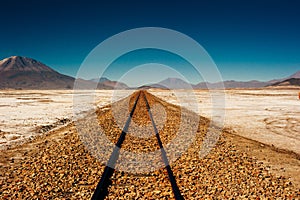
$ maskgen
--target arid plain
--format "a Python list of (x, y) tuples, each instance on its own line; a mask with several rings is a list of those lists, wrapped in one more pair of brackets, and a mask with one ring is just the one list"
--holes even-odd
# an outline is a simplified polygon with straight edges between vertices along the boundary
[[(298, 90), (292, 89), (279, 90), (275, 89), (252, 90), (240, 89), (225, 90), (224, 96), (225, 104), (219, 107), (214, 107), (212, 103), (211, 93), (206, 90), (196, 90), (194, 91), (198, 105), (198, 110), (193, 110), (189, 103), (189, 99), (184, 100), (183, 106), (196, 112), (202, 116), (211, 119), (211, 109), (220, 110), (225, 109), (224, 124), (223, 130), (229, 140), (236, 146), (238, 150), (245, 153), (251, 158), (264, 165), (264, 169), (266, 169), (278, 176), (282, 176), (291, 181), (296, 188), (300, 191), (300, 178), (298, 174), (300, 167), (300, 134), (299, 136), (300, 128), (299, 124), (300, 118), (300, 101), (298, 98)], [(56, 130), (68, 125), (75, 119), (84, 115), (90, 107), (83, 103), (82, 107), (78, 108), (74, 112), (73, 103), (74, 94), (72, 90), (6, 90), (0, 92), (0, 143), (1, 151), (7, 153), (6, 158), (1, 160), (1, 165), (7, 165), (7, 159), (18, 162), (20, 154), (14, 152), (22, 152), (22, 144), (31, 143), (35, 144), (35, 139), (46, 134), (50, 134)], [(135, 91), (132, 90), (122, 90), (118, 91), (106, 90), (97, 90), (94, 94), (95, 108), (100, 108), (129, 95)], [(170, 103), (176, 104), (180, 104), (175, 96), (178, 95), (183, 99), (188, 96), (184, 90), (178, 90), (175, 95), (172, 91), (152, 89), (148, 91), (158, 97)], [(76, 91), (76, 98), (89, 98), (90, 91)]]
[[(273, 145), (279, 148), (289, 150), (294, 152), (300, 155), (300, 101), (298, 98), (298, 90), (259, 90), (234, 89), (230, 90), (226, 90), (224, 95), (225, 107), (214, 108), (212, 102), (210, 92), (206, 90), (195, 90), (195, 96), (199, 104), (198, 111), (192, 110), (205, 117), (211, 118), (211, 113), (214, 109), (218, 110), (225, 109), (225, 117), (224, 126), (237, 134), (266, 144)], [(2, 149), (7, 145), (27, 139), (39, 133), (44, 132), (39, 129), (47, 126), (58, 125), (61, 120), (71, 121), (74, 115), (73, 102), (73, 90), (8, 90), (6, 91), (0, 91), (0, 128), (1, 132), (0, 145)], [(132, 90), (123, 90), (116, 92), (109, 90), (99, 90), (95, 92), (95, 104), (99, 107), (106, 105), (123, 97), (127, 96), (133, 92)], [(179, 95), (184, 98), (186, 92), (178, 90), (176, 95), (172, 92), (167, 90), (159, 90), (151, 89), (151, 93), (173, 104), (180, 104), (175, 96)], [(80, 97), (89, 96), (89, 92), (84, 90), (77, 94)], [(195, 108), (188, 106), (189, 98), (182, 105), (191, 110)], [(79, 111), (85, 112), (88, 106), (83, 103)]]

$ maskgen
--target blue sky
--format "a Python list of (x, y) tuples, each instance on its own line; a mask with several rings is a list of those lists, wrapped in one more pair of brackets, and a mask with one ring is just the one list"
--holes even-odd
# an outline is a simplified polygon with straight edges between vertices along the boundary
[[(284, 1), (272, 0), (252, 1), (248, 0), (210, 1), (137, 1), (76, 1), (72, 3), (68, 1), (62, 2), (57, 0), (47, 1), (10, 1), (6, 0), (1, 2), (0, 20), (1, 24), (0, 47), (0, 59), (14, 55), (20, 55), (35, 58), (62, 73), (75, 76), (80, 65), (89, 52), (105, 39), (122, 31), (134, 28), (151, 26), (156, 27), (162, 27), (177, 30), (193, 38), (205, 48), (217, 65), (224, 80), (267, 80), (284, 77), (300, 70), (300, 18), (299, 14), (300, 2), (296, 0), (288, 0)], [(149, 53), (148, 57), (134, 56), (137, 60), (132, 62), (142, 63), (152, 59)], [(112, 73), (109, 78), (113, 79), (116, 74)], [(123, 66), (121, 61), (118, 66)]]
[[(169, 77), (175, 77), (180, 78), (192, 83), (199, 83), (199, 80), (203, 82), (203, 78), (189, 62), (183, 58), (175, 54), (166, 51), (154, 49), (142, 49), (129, 52), (117, 58), (107, 69), (102, 76), (109, 77), (115, 80), (119, 80), (127, 83), (131, 86), (139, 86), (148, 84), (152, 83), (156, 83)], [(143, 77), (141, 78), (135, 78), (137, 77)]]

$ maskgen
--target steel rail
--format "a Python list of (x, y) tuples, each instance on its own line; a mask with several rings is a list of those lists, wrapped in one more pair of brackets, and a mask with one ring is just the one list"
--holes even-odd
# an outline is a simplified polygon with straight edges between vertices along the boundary
[(121, 134), (119, 138), (107, 163), (103, 172), (100, 180), (93, 195), (91, 199), (94, 200), (101, 200), (105, 198), (108, 193), (108, 185), (109, 187), (111, 181), (110, 179), (112, 176), (114, 172), (114, 168), (119, 156), (120, 150), (121, 147), (127, 133), (133, 115), (138, 101), (141, 93), (141, 91), (140, 91), (136, 99), (132, 109), (128, 117)]
[(180, 192), (180, 191), (177, 185), (176, 180), (174, 176), (170, 166), (169, 163), (166, 152), (161, 141), (155, 122), (152, 115), (151, 109), (145, 94), (143, 93), (144, 98), (150, 119), (154, 129), (155, 135), (157, 139), (161, 152), (163, 161), (166, 167), (165, 167), (167, 171), (168, 175), (172, 188), (173, 193), (176, 200), (180, 200), (184, 199)]

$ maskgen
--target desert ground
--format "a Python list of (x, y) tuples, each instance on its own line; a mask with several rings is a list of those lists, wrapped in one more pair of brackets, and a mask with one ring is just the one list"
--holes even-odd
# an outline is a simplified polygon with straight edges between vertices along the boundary
[[(300, 101), (298, 97), (298, 93), (300, 89), (289, 88), (287, 89), (265, 89), (261, 90), (245, 89), (236, 89), (226, 90), (224, 95), (225, 99), (225, 109), (224, 128), (229, 131), (231, 136), (233, 136), (234, 143), (250, 155), (255, 158), (270, 166), (275, 173), (291, 178), (300, 188), (300, 177), (298, 173), (300, 169)], [(198, 90), (194, 93), (199, 103), (199, 107), (197, 111), (187, 103), (189, 95), (186, 95), (186, 91), (177, 91), (175, 96), (174, 92), (153, 90), (151, 93), (173, 104), (182, 105), (193, 110), (202, 116), (212, 118), (212, 109), (218, 110), (224, 107), (217, 107), (213, 108), (212, 99), (210, 92), (206, 90)], [(183, 99), (187, 97), (185, 102), (181, 103), (176, 96), (177, 95)], [(242, 136), (237, 138), (232, 135)]]
[[(297, 90), (225, 90), (225, 117), (224, 126), (232, 130), (237, 134), (260, 142), (265, 144), (272, 145), (281, 149), (285, 149), (300, 154), (300, 103)], [(31, 90), (11, 90), (9, 91), (0, 91), (0, 149), (13, 144), (17, 144), (24, 140), (29, 139), (36, 135), (72, 120), (74, 116), (73, 101), (73, 90), (51, 90), (47, 91)], [(195, 95), (199, 104), (198, 111), (188, 105), (189, 99), (180, 105), (192, 110), (205, 117), (211, 118), (211, 109), (224, 109), (224, 107), (213, 108), (210, 92), (206, 90), (196, 90)], [(115, 92), (111, 90), (100, 90), (95, 93), (95, 100), (97, 107), (101, 107), (128, 95), (134, 91), (127, 90)], [(165, 90), (150, 90), (151, 93), (173, 104), (179, 104), (176, 94), (184, 98), (186, 91), (177, 91), (175, 96), (173, 92)], [(81, 108), (75, 112), (84, 112), (89, 107), (83, 103)], [(89, 91), (80, 91), (79, 96), (83, 97), (88, 95)]]
[[(73, 108), (73, 90), (10, 90), (0, 92), (0, 149), (5, 149), (22, 143), (26, 141), (31, 140), (36, 136), (55, 128), (65, 124), (81, 113), (87, 111), (90, 106), (83, 103), (80, 107), (77, 106), (75, 111)], [(111, 90), (96, 91), (95, 100), (98, 108), (110, 103), (113, 100), (115, 101), (132, 93), (133, 92), (124, 90), (117, 92), (113, 99), (110, 97), (115, 93)], [(80, 91), (75, 94), (80, 98), (90, 97), (90, 92), (86, 91)]]
[[(222, 139), (215, 153), (209, 154), (204, 163), (211, 157), (223, 155), (223, 150), (232, 149), (240, 153), (232, 155), (236, 161), (240, 155), (242, 162), (256, 162), (252, 165), (258, 167), (264, 165), (262, 169), (268, 173), (274, 173), (276, 177), (285, 177), (285, 179), (278, 178), (277, 181), (283, 181), (281, 185), (292, 183), (300, 193), (300, 177), (298, 173), (300, 168), (299, 148), (300, 144), (299, 125), (300, 115), (300, 103), (297, 90), (225, 90), (225, 119), (223, 130), (226, 138)], [(23, 155), (32, 159), (42, 153), (44, 157), (45, 152), (40, 152), (35, 148), (49, 148), (49, 152), (64, 151), (60, 148), (66, 148), (65, 144), (78, 140), (77, 136), (67, 134), (75, 131), (72, 123), (73, 119), (86, 112), (89, 106), (83, 103), (81, 107), (74, 112), (72, 90), (66, 91), (61, 90), (41, 91), (32, 90), (24, 91), (9, 90), (0, 92), (0, 142), (1, 152), (7, 154), (0, 161), (0, 165), (7, 169), (8, 161), (13, 167)], [(95, 94), (95, 107), (100, 108), (129, 95), (134, 92), (129, 90), (117, 91), (98, 90)], [(196, 100), (199, 104), (198, 114), (210, 119), (212, 106), (211, 94), (204, 90), (195, 91)], [(175, 95), (171, 91), (161, 90), (149, 90), (150, 93), (172, 104), (180, 104), (191, 110), (188, 98), (181, 104), (175, 96), (187, 97), (186, 91), (177, 91)], [(89, 91), (79, 91), (76, 97), (83, 100), (88, 97)], [(180, 161), (174, 168), (180, 171)], [(102, 168), (98, 163), (99, 172), (94, 172), (100, 175)], [(89, 187), (93, 188), (97, 182), (93, 181)], [(102, 119), (105, 124), (107, 118), (104, 114)], [(32, 148), (34, 153), (25, 153)], [(84, 151), (81, 144), (78, 151)], [(28, 165), (25, 158), (22, 164)], [(4, 181), (5, 177), (1, 177), (0, 183)], [(213, 109), (224, 109), (222, 106)], [(43, 139), (43, 135), (49, 135)], [(37, 166), (41, 162), (37, 160)], [(226, 141), (224, 146), (223, 140)], [(199, 158), (195, 159), (200, 162)]]
[[(242, 90), (233, 89), (231, 90), (226, 90), (224, 95), (225, 99), (225, 115), (224, 126), (232, 130), (237, 134), (260, 142), (265, 144), (272, 145), (279, 148), (289, 150), (294, 152), (300, 155), (300, 101), (298, 98), (298, 94), (299, 90), (248, 90), (244, 89)], [(197, 90), (195, 95), (199, 103), (199, 107), (198, 114), (211, 119), (212, 109), (218, 110), (224, 107), (213, 107), (211, 93), (206, 90)], [(177, 99), (173, 92), (159, 91), (152, 91), (152, 93), (157, 96), (173, 104), (181, 104)], [(182, 105), (196, 112), (197, 111), (190, 107), (188, 103), (189, 99), (186, 99)], [(177, 91), (177, 95), (183, 97), (187, 96), (185, 91)]]

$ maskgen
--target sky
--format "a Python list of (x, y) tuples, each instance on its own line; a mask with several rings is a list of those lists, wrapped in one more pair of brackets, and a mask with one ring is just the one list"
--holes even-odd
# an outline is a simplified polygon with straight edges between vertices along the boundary
[[(192, 38), (204, 47), (216, 64), (224, 80), (259, 80), (264, 81), (288, 76), (300, 70), (300, 1), (294, 0), (246, 0), (176, 1), (166, 1), (158, 0), (146, 1), (140, 0), (114, 1), (68, 1), (48, 0), (42, 1), (30, 0), (26, 1), (6, 0), (1, 2), (0, 22), (1, 26), (0, 33), (0, 59), (15, 55), (30, 57), (40, 61), (60, 72), (75, 77), (80, 66), (89, 53), (100, 43), (111, 36), (130, 29), (142, 27), (162, 27), (178, 31)], [(154, 54), (145, 49), (144, 53), (138, 52), (130, 58), (130, 63), (124, 59), (119, 59), (119, 63), (115, 64), (115, 70), (107, 74), (108, 78), (115, 79), (121, 76), (117, 76), (118, 69), (124, 69), (135, 63), (146, 64), (155, 57), (158, 63), (173, 65), (177, 59), (160, 52)], [(140, 75), (141, 80), (149, 76), (147, 70)], [(156, 75), (156, 80), (164, 77)], [(143, 65), (148, 69), (152, 65)], [(187, 71), (186, 74), (193, 74), (192, 71)], [(91, 78), (95, 78), (93, 73), (90, 73)], [(199, 79), (192, 79), (196, 83)], [(170, 75), (166, 72), (162, 75)]]

